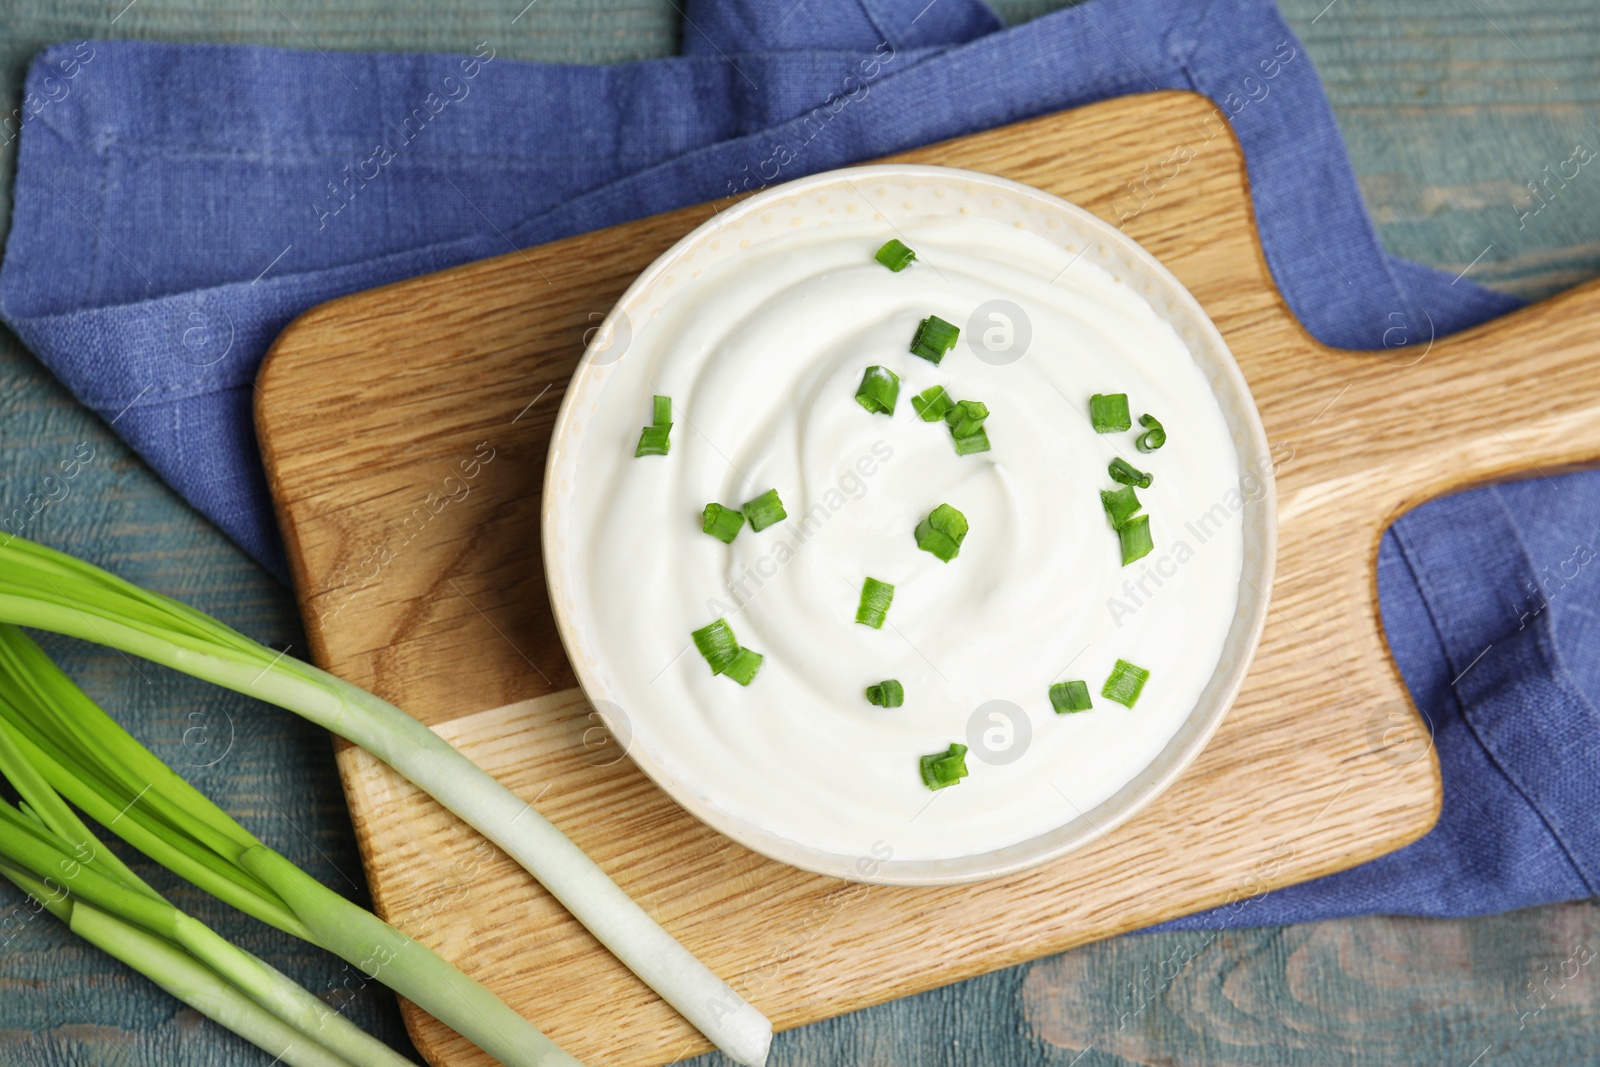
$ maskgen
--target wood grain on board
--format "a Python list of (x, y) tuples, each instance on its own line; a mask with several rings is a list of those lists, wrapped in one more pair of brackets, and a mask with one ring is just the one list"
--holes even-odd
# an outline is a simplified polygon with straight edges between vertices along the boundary
[[(407, 708), (516, 790), (577, 841), (658, 919), (784, 1029), (1349, 866), (1413, 840), (1432, 826), (1440, 799), (1437, 767), (1379, 632), (1373, 562), (1380, 533), (1396, 514), (1432, 495), (1535, 467), (1551, 470), (1600, 458), (1600, 377), (1593, 374), (1600, 296), (1594, 285), (1436, 344), (1407, 322), (1412, 344), (1382, 353), (1332, 352), (1303, 333), (1272, 284), (1257, 243), (1241, 153), (1211, 103), (1190, 94), (1162, 93), (1110, 101), (917, 150), (894, 158), (986, 170), (1054, 192), (1118, 224), (1174, 270), (1218, 324), (1250, 382), (1280, 465), (1280, 558), (1272, 611), (1254, 667), (1233, 712), (1192, 768), (1146, 811), (1096, 844), (1041, 868), (984, 885), (931, 889), (863, 887), (803, 873), (752, 854), (684, 814), (609, 744), (575, 686), (551, 620), (538, 557), (539, 497), (550, 424), (585, 337), (635, 274), (714, 209), (693, 207), (342, 299), (308, 312), (280, 336), (258, 380), (257, 426), (315, 661)], [(696, 1033), (609, 955), (525, 873), (371, 757), (345, 746), (339, 763), (378, 911), (460, 963), (579, 1057), (606, 1064), (661, 1064), (706, 1047)], [(406, 1014), (418, 1046), (433, 1063), (487, 1064), (487, 1057), (409, 1005)], [(1541, 405), (1530, 410), (1519, 387), (1538, 379)]]

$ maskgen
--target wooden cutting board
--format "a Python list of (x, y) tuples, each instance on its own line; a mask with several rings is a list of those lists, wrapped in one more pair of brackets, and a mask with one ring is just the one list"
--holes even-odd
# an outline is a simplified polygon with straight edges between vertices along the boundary
[[(1193, 290), (1238, 356), (1280, 461), (1280, 557), (1272, 610), (1254, 668), (1230, 717), (1191, 769), (1149, 809), (1096, 844), (1053, 863), (997, 882), (949, 888), (871, 888), (802, 873), (751, 853), (684, 814), (622, 755), (578, 691), (552, 622), (537, 551), (541, 484), (551, 423), (586, 336), (637, 273), (714, 209), (696, 206), (345, 298), (307, 312), (278, 338), (258, 379), (256, 423), (315, 662), (407, 708), (522, 795), (578, 842), (653, 915), (784, 1029), (1016, 963), (1209, 906), (1243, 902), (1262, 891), (1350, 866), (1415, 840), (1435, 822), (1441, 794), (1436, 761), (1380, 635), (1373, 566), (1380, 533), (1400, 512), (1436, 494), (1520, 472), (1590, 463), (1600, 457), (1600, 284), (1430, 345), (1427, 325), (1392, 316), (1396, 348), (1375, 354), (1327, 350), (1300, 329), (1270, 279), (1257, 238), (1242, 155), (1215, 107), (1198, 95), (1162, 93), (1110, 101), (917, 150), (894, 158), (989, 171), (1048, 190), (1124, 227)], [(590, 1064), (659, 1065), (706, 1048), (702, 1039), (617, 962), (514, 864), (371, 757), (342, 745), (338, 759), (378, 912), (438, 948)], [(420, 1051), (434, 1064), (484, 1064), (489, 1058), (408, 1004), (405, 1014)]]

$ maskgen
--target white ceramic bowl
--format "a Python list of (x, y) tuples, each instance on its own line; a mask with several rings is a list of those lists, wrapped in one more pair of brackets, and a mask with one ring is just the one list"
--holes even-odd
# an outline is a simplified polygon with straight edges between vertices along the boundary
[[(1264, 626), (1276, 557), (1276, 496), (1268, 444), (1247, 384), (1222, 337), (1195, 299), (1165, 267), (1123, 232), (1070, 203), (1030, 187), (987, 174), (932, 166), (878, 165), (820, 173), (766, 190), (720, 213), (667, 250), (629, 287), (595, 335), (574, 376), (555, 424), (544, 484), (542, 535), (547, 579), (557, 626), (580, 683), (608, 726), (628, 747), (629, 756), (676, 802), (711, 826), (751, 849), (802, 869), (846, 879), (904, 885), (954, 884), (998, 877), (1060, 856), (1093, 840), (1134, 815), (1171, 784), (1213, 735), (1242, 684)], [(583, 482), (577, 463), (588, 412), (603, 402), (604, 375), (594, 372), (624, 353), (632, 323), (646, 321), (665, 284), (693, 285), (684, 261), (703, 267), (791, 226), (794, 219), (817, 220), (861, 201), (860, 190), (876, 191), (870, 203), (893, 223), (904, 219), (964, 213), (1028, 228), (1127, 283), (1172, 325), (1211, 385), (1231, 433), (1241, 472), (1253, 472), (1258, 481), (1242, 512), (1244, 559), (1235, 613), (1216, 669), (1184, 723), (1151, 763), (1129, 783), (1090, 811), (1044, 834), (995, 850), (953, 859), (884, 861), (867, 877), (856, 858), (807, 847), (726, 812), (715, 804), (714, 770), (708, 767), (705, 781), (690, 781), (666, 772), (656, 752), (615, 712), (608, 664), (598, 657), (571, 550), (582, 532), (570, 528), (571, 499)]]

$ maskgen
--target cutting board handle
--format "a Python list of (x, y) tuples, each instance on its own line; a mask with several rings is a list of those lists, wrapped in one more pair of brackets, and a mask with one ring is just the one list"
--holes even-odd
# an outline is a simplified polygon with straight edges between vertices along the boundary
[[(1600, 465), (1600, 284), (1599, 280), (1446, 338), (1433, 337), (1427, 322), (1418, 329), (1398, 316), (1392, 329), (1394, 345), (1378, 351), (1350, 351), (1310, 345), (1303, 357), (1310, 365), (1294, 368), (1302, 383), (1292, 395), (1276, 397), (1273, 419), (1295, 443), (1297, 455), (1322, 488), (1343, 484), (1350, 492), (1338, 494), (1360, 511), (1379, 513), (1383, 528), (1399, 514), (1431, 498), (1489, 482), (1539, 476)], [(1295, 514), (1295, 501), (1285, 500), (1286, 514)]]

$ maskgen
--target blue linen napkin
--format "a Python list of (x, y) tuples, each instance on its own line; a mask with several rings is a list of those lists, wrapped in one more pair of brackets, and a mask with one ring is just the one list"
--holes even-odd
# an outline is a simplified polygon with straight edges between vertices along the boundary
[[(1009, 30), (978, 0), (691, 0), (682, 57), (597, 68), (510, 62), (487, 41), (471, 56), (330, 54), (249, 47), (98, 42), (47, 49), (30, 68), (29, 89), (52, 101), (28, 119), (21, 139), (12, 229), (0, 277), (0, 314), (42, 360), (185, 497), (279, 576), (285, 569), (255, 448), (250, 409), (254, 372), (271, 339), (301, 310), (341, 294), (792, 177), (1120, 94), (1175, 87), (1203, 92), (1223, 107), (1245, 149), (1266, 259), (1291, 308), (1319, 340), (1350, 348), (1380, 348), (1397, 320), (1453, 332), (1516, 307), (1516, 301), (1383, 253), (1367, 217), (1312, 63), (1269, 0), (1096, 0)], [(1600, 625), (1580, 559), (1600, 529), (1600, 480), (1572, 475), (1453, 496), (1406, 515), (1383, 541), (1378, 564), (1381, 602), (1396, 660), (1435, 733), (1447, 789), (1441, 825), (1418, 844), (1353, 870), (1181, 924), (1277, 923), (1373, 911), (1466, 915), (1594, 894), (1600, 847), (1592, 817), (1600, 725), (1586, 696), (1600, 683)], [(773, 164), (780, 140), (794, 158)]]

